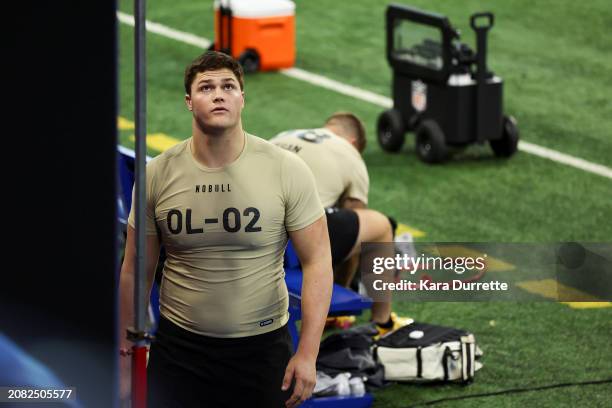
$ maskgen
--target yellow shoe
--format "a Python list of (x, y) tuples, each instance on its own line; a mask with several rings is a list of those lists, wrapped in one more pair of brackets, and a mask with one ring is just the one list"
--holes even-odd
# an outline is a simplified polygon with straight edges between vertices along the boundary
[(377, 323), (376, 327), (379, 335), (375, 336), (375, 340), (381, 337), (383, 337), (392, 332), (400, 328), (410, 324), (414, 322), (414, 319), (406, 317), (399, 317), (395, 312), (391, 312), (390, 316), (393, 323), (392, 327), (386, 328), (380, 327)]
[(355, 316), (339, 316), (335, 317), (329, 317), (327, 318), (325, 327), (333, 327), (342, 329), (346, 329), (350, 327), (356, 320)]

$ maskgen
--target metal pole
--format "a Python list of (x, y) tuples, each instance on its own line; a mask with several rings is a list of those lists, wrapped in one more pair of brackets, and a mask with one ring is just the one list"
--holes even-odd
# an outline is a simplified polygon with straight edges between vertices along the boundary
[(137, 331), (143, 331), (145, 327), (145, 304), (144, 300), (145, 282), (145, 232), (146, 172), (146, 90), (145, 19), (145, 6), (146, 0), (135, 0), (135, 119), (136, 143), (135, 184), (136, 192), (135, 196), (136, 214), (136, 274), (134, 305), (135, 316), (134, 327)]
[(146, 192), (146, 47), (145, 38), (146, 34), (145, 17), (146, 0), (134, 0), (135, 28), (135, 134), (136, 141), (135, 178), (136, 238), (136, 263), (134, 290), (134, 323), (133, 330), (130, 335), (134, 341), (132, 367), (132, 408), (146, 408), (146, 342), (145, 323), (147, 307), (145, 265), (146, 258), (145, 235), (146, 225), (145, 214)]

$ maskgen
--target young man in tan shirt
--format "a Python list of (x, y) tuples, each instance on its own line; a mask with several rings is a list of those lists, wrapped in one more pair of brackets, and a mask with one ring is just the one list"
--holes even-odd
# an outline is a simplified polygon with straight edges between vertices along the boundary
[[(147, 276), (150, 289), (161, 244), (167, 253), (160, 290), (160, 320), (155, 340), (151, 346), (148, 368), (148, 407), (256, 406), (267, 407), (296, 406), (310, 396), (316, 380), (316, 358), (331, 296), (332, 276), (330, 251), (326, 221), (312, 174), (306, 165), (294, 155), (244, 131), (241, 120), (244, 98), (242, 69), (236, 61), (224, 54), (208, 51), (187, 67), (185, 75), (185, 103), (192, 116), (192, 136), (153, 159), (147, 164), (146, 191)], [(288, 298), (282, 260), (288, 237), (292, 240), (304, 269), (302, 296), (303, 321), (298, 349), (292, 354), (288, 328)], [(119, 331), (123, 334), (133, 318), (132, 301), (135, 248), (134, 212), (132, 208), (120, 284), (121, 318)], [(129, 358), (121, 358), (121, 393), (124, 398), (129, 394)], [(122, 334), (121, 347), (130, 347)]]

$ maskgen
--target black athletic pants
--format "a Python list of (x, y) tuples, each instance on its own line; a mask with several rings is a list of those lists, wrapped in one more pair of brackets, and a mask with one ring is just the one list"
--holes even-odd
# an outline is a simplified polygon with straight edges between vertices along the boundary
[(292, 388), (283, 392), (281, 386), (287, 364), (292, 355), (292, 345), (290, 335), (286, 325), (269, 333), (243, 338), (217, 338), (199, 335), (183, 329), (161, 316), (155, 340), (151, 346), (147, 371), (148, 379), (148, 407), (152, 408), (259, 407), (265, 408), (284, 407), (284, 402), (291, 396)]

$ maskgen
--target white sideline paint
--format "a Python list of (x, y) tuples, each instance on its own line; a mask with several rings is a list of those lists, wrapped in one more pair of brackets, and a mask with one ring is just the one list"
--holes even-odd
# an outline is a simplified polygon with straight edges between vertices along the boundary
[[(281, 74), (327, 89), (389, 109), (394, 105), (391, 98), (339, 82), (332, 79), (296, 68), (280, 70)], [(520, 140), (518, 146), (519, 150), (562, 164), (567, 165), (588, 172), (612, 179), (612, 169), (606, 166), (594, 163), (538, 145)], [(206, 49), (210, 46), (211, 41), (193, 34), (176, 30), (158, 23), (146, 20), (146, 29), (153, 33), (201, 48)], [(118, 11), (117, 16), (120, 22), (131, 26), (135, 25), (134, 16)]]
[(597, 164), (569, 155), (544, 147), (520, 140), (518, 146), (520, 150), (537, 156), (570, 166), (608, 178), (612, 179), (612, 169), (603, 165)]
[(344, 84), (317, 74), (312, 73), (296, 68), (282, 69), (280, 73), (295, 79), (307, 82), (316, 86), (322, 87), (336, 92), (362, 100), (388, 109), (393, 107), (393, 103), (392, 99), (372, 92)]
[[(208, 39), (200, 37), (190, 33), (178, 31), (164, 25), (146, 20), (146, 29), (151, 32), (157, 34), (188, 44), (193, 45), (200, 48), (207, 49), (211, 43)], [(135, 26), (134, 16), (118, 11), (117, 12), (117, 17), (120, 22), (131, 26)]]

